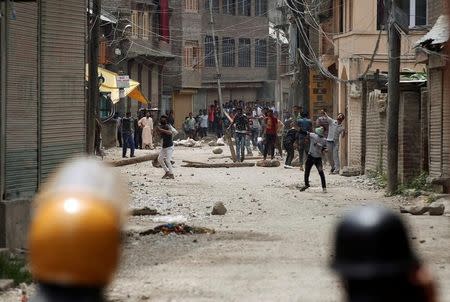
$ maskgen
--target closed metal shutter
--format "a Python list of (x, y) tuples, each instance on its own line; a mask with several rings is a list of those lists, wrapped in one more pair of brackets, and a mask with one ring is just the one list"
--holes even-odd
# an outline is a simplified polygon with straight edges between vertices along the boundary
[[(38, 181), (38, 166), (37, 162), (38, 154), (37, 148), (38, 118), (37, 114), (38, 110), (37, 76), (38, 72), (38, 37), (37, 33), (38, 23), (38, 11), (37, 2), (31, 3), (14, 3), (16, 19), (8, 19), (7, 52), (8, 71), (6, 83), (6, 120), (5, 179), (4, 198), (9, 199), (29, 197), (36, 192)], [(10, 16), (11, 11), (6, 15)]]
[(442, 107), (443, 115), (443, 129), (442, 134), (443, 136), (442, 141), (443, 145), (442, 150), (442, 158), (443, 162), (442, 171), (443, 177), (448, 178), (450, 177), (450, 63), (447, 62), (447, 66), (445, 72), (444, 70), (443, 79), (445, 79), (443, 83), (443, 100), (442, 104), (443, 108)]
[(429, 124), (429, 160), (430, 176), (433, 178), (440, 178), (442, 174), (442, 103), (443, 99), (442, 88), (442, 71), (439, 69), (430, 69), (430, 89), (429, 93), (430, 97)]
[(41, 120), (40, 125), (41, 140), (40, 171), (42, 179), (48, 176), (59, 164), (67, 159), (85, 151), (85, 56), (86, 2), (81, 0), (41, 0), (41, 7), (41, 112)]

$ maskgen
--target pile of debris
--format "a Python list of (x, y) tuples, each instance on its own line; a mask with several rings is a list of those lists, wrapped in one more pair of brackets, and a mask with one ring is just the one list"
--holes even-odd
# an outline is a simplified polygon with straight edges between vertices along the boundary
[(155, 234), (160, 234), (167, 235), (173, 233), (180, 235), (204, 234), (215, 234), (215, 231), (216, 230), (202, 227), (195, 227), (187, 225), (183, 223), (179, 224), (172, 224), (164, 224), (156, 227), (139, 233), (142, 236), (150, 235)]
[(212, 147), (221, 146), (225, 146), (225, 143), (223, 138), (219, 138), (219, 139), (216, 140), (218, 141), (212, 141), (207, 144)]
[(195, 141), (194, 139), (188, 138), (189, 139), (182, 140), (178, 140), (174, 141), (174, 145), (177, 146), (191, 147), (198, 148), (202, 147), (205, 142), (203, 141)]

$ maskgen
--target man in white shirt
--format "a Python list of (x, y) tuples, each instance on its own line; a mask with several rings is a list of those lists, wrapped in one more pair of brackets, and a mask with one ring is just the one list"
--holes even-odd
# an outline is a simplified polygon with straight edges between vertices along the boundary
[(328, 151), (330, 164), (332, 165), (331, 174), (339, 174), (340, 169), (339, 150), (339, 144), (340, 136), (345, 137), (345, 132), (344, 125), (342, 124), (345, 119), (345, 114), (339, 113), (336, 120), (329, 117), (327, 113), (323, 109), (322, 114), (327, 118), (329, 127), (328, 131), (327, 142), (327, 149)]

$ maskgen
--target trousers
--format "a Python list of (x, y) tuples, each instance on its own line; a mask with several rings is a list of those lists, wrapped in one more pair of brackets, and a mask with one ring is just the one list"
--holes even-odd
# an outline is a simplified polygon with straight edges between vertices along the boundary
[(171, 163), (174, 150), (174, 148), (172, 145), (171, 147), (163, 148), (161, 150), (158, 157), (158, 160), (161, 166), (166, 173), (173, 174), (173, 170), (172, 163)]
[(309, 178), (311, 170), (313, 165), (315, 165), (319, 173), (321, 180), (322, 188), (326, 188), (326, 184), (325, 175), (323, 171), (322, 157), (317, 158), (310, 155), (309, 154), (305, 164), (305, 172), (304, 177), (305, 185), (309, 187)]

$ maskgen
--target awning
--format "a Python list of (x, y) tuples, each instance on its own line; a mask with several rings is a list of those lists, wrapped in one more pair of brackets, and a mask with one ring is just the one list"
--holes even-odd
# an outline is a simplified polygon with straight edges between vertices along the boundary
[(431, 46), (443, 44), (448, 41), (450, 37), (450, 33), (449, 16), (447, 15), (441, 15), (436, 22), (430, 31), (424, 36), (415, 43), (415, 47), (420, 46), (426, 48)]
[[(100, 87), (100, 92), (106, 93), (110, 93), (112, 102), (115, 104), (120, 101), (120, 96), (119, 89), (117, 86), (116, 78), (118, 74), (108, 70), (98, 67), (98, 73), (99, 77), (101, 76), (105, 79), (104, 83)], [(143, 95), (139, 88), (140, 83), (131, 79), (130, 78), (129, 84), (129, 88), (124, 88), (124, 94), (134, 100), (144, 104), (148, 104), (149, 102), (147, 98)], [(88, 74), (88, 67), (85, 72)], [(87, 74), (85, 78), (88, 78)]]

